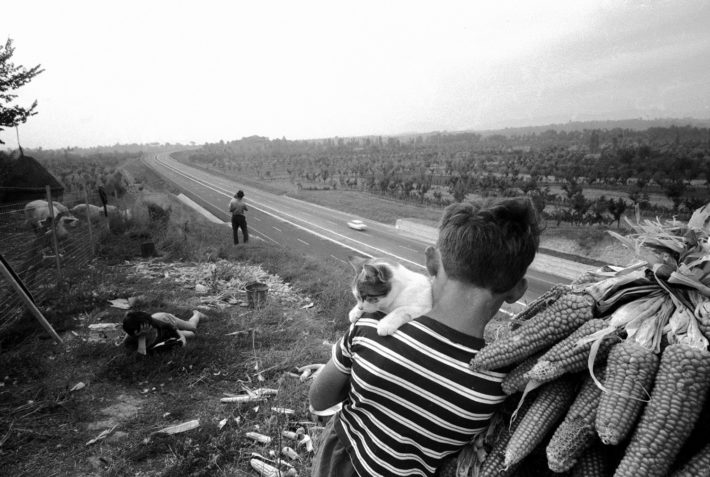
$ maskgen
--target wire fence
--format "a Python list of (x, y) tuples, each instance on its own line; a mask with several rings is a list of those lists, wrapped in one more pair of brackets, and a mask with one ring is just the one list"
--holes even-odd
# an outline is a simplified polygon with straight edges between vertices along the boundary
[[(85, 272), (87, 266), (94, 256), (98, 241), (109, 231), (110, 224), (116, 219), (121, 220), (127, 214), (111, 204), (104, 208), (100, 191), (75, 191), (52, 197), (49, 187), (41, 189), (26, 189), (24, 197), (33, 193), (37, 199), (0, 204), (0, 254), (22, 281), (38, 306), (52, 294), (69, 285), (77, 275)], [(27, 306), (8, 278), (0, 275), (0, 335), (26, 314)]]

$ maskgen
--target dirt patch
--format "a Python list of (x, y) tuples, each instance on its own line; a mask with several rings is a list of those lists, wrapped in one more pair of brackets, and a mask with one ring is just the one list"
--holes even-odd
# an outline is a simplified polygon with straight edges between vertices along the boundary
[(87, 427), (88, 430), (101, 430), (113, 427), (136, 416), (141, 408), (141, 401), (127, 394), (121, 394), (116, 397), (116, 402), (100, 410), (100, 414), (107, 418), (90, 423)]

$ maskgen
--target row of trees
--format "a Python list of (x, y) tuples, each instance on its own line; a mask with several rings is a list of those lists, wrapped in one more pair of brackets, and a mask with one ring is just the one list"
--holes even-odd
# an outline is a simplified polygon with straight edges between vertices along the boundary
[[(568, 211), (563, 220), (569, 222), (614, 219), (606, 204), (613, 199), (615, 211), (620, 205), (620, 197), (629, 206), (638, 206), (653, 213), (683, 213), (707, 202), (710, 196), (707, 172), (710, 159), (710, 129), (672, 126), (643, 131), (626, 131), (612, 133), (608, 131), (546, 132), (514, 136), (485, 136), (469, 134), (418, 136), (397, 143), (368, 138), (305, 141), (271, 140), (261, 137), (252, 137), (228, 143), (209, 144), (185, 155), (191, 161), (230, 173), (246, 174), (265, 180), (288, 180), (306, 189), (339, 188), (356, 189), (423, 203), (444, 203), (465, 198), (468, 194), (508, 196), (523, 193), (536, 196), (558, 215)], [(600, 195), (599, 189), (605, 198), (591, 199)]]

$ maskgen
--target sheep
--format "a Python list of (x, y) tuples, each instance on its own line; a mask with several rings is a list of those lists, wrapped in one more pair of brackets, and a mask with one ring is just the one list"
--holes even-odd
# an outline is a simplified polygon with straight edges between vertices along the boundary
[(72, 214), (74, 214), (77, 218), (82, 219), (86, 219), (88, 213), (89, 220), (94, 221), (100, 219), (98, 218), (104, 215), (103, 208), (92, 204), (81, 204), (75, 205), (71, 210)]
[[(105, 215), (103, 207), (90, 204), (78, 204), (71, 209), (71, 212), (80, 219), (85, 219), (87, 215), (87, 209), (88, 211), (89, 219), (93, 221), (97, 220), (101, 217), (105, 217)], [(125, 220), (130, 220), (131, 216), (130, 210), (122, 210), (113, 205), (106, 205), (106, 210), (108, 213), (109, 217), (118, 216)]]
[[(51, 226), (51, 220), (48, 201), (43, 200), (34, 200), (25, 205), (24, 211), (27, 222), (36, 232), (45, 232), (42, 230)], [(55, 225), (65, 230), (66, 224), (70, 227), (75, 226), (78, 220), (69, 212), (68, 208), (59, 202), (52, 201), (55, 221)]]

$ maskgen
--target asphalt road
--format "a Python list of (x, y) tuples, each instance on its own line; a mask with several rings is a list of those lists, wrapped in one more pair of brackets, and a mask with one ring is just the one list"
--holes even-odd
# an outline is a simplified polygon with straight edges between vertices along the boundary
[[(168, 153), (145, 155), (144, 162), (166, 179), (170, 181), (191, 199), (228, 224), (229, 216), (227, 204), (235, 192), (240, 189), (244, 190), (249, 209), (247, 216), (250, 240), (259, 240), (326, 260), (335, 260), (346, 263), (348, 255), (357, 254), (365, 256), (387, 256), (403, 263), (415, 270), (424, 271), (424, 250), (430, 243), (419, 238), (406, 236), (391, 225), (376, 222), (347, 213), (249, 187), (227, 176), (218, 176), (178, 162), (169, 157)], [(557, 283), (567, 283), (570, 279), (535, 270), (528, 270), (529, 289), (525, 296), (517, 305), (507, 308), (508, 312), (515, 312)], [(367, 224), (367, 231), (359, 231), (348, 228), (347, 221), (357, 217)]]

